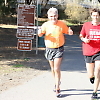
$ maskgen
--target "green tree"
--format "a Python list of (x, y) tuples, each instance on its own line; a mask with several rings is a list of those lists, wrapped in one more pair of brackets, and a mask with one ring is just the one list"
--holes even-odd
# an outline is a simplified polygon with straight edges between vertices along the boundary
[(7, 0), (6, 4), (5, 5), (5, 0), (0, 0), (0, 23), (8, 22), (6, 21), (9, 20), (10, 17), (13, 17), (14, 14), (16, 14), (17, 0)]
[(73, 20), (74, 23), (81, 23), (88, 19), (89, 15), (88, 9), (86, 9), (80, 5), (73, 3), (68, 4), (66, 6), (65, 13), (69, 18)]
[(44, 17), (45, 16), (47, 11), (46, 12), (47, 9), (46, 8), (48, 4), (49, 0), (41, 0), (42, 2), (41, 6), (42, 4), (42, 16)]

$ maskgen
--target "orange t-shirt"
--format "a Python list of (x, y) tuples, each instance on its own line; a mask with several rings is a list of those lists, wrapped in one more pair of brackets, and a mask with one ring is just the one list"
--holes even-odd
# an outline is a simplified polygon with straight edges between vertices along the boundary
[(44, 23), (41, 27), (42, 32), (41, 33), (41, 34), (45, 34), (45, 43), (46, 47), (51, 48), (57, 48), (63, 45), (64, 45), (65, 42), (64, 33), (67, 34), (68, 34), (68, 29), (67, 25), (63, 22), (59, 20), (58, 20), (56, 24), (52, 25), (54, 24), (52, 24), (48, 21)]

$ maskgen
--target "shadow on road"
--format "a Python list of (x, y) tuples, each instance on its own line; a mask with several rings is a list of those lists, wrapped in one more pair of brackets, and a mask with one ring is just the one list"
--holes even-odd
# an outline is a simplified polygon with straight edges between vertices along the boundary
[(85, 68), (84, 58), (82, 54), (81, 41), (78, 36), (79, 35), (75, 35), (71, 36), (67, 35), (66, 37), (66, 41), (65, 48), (64, 56), (62, 64), (63, 68), (62, 66), (62, 71), (83, 71), (83, 73), (86, 69)]

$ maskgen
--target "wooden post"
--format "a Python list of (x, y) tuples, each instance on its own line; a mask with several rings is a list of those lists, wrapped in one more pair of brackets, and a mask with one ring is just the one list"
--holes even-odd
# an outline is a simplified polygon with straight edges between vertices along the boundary
[(26, 55), (26, 51), (23, 51), (23, 57), (24, 59)]

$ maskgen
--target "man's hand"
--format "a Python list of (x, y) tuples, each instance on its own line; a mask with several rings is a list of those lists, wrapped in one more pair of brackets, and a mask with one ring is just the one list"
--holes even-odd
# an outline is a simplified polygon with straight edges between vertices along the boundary
[(89, 43), (90, 42), (90, 38), (89, 40), (86, 36), (85, 38), (82, 38), (82, 41), (86, 43)]
[(42, 32), (41, 27), (39, 27), (38, 32), (38, 36), (41, 37), (43, 36)]
[(69, 35), (73, 35), (73, 32), (71, 28), (69, 27), (68, 33)]
[(83, 42), (88, 43), (90, 42), (90, 38), (89, 40), (88, 36), (84, 37), (81, 35), (80, 34), (80, 38)]

